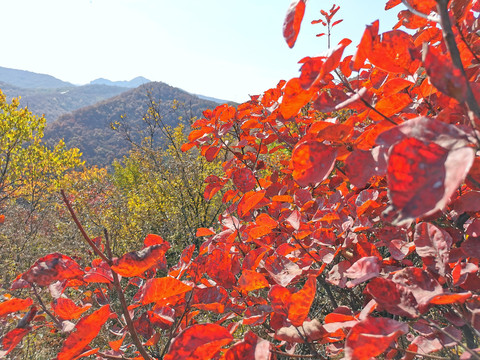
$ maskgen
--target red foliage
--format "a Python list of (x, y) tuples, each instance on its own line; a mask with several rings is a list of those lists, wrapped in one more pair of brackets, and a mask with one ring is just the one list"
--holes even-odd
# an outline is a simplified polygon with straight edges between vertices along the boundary
[[(367, 26), (354, 56), (342, 57), (348, 38), (320, 56), (301, 59), (300, 76), (284, 82), (236, 108), (225, 104), (204, 112), (204, 118), (197, 120), (182, 151), (196, 147), (209, 162), (223, 160), (223, 173), (206, 177), (204, 195), (207, 201), (226, 186), (223, 201), (227, 208), (213, 227), (197, 229), (197, 236), (205, 239), (199, 249), (192, 245), (185, 249), (177, 265), (168, 267), (164, 256), (170, 245), (158, 236), (148, 235), (143, 250), (114, 258), (103, 256), (84, 271), (72, 258), (54, 253), (40, 259), (14, 282), (12, 289), (51, 285), (91, 291), (87, 302), (95, 307), (115, 301), (113, 290), (130, 302), (119, 304), (123, 312), (111, 315), (127, 323), (109, 345), (114, 356), (121, 357), (134, 345), (138, 356), (149, 359), (150, 346), (162, 347), (164, 359), (272, 359), (300, 348), (314, 356), (343, 356), (347, 359), (411, 358), (457, 345), (464, 355), (476, 351), (480, 326), (480, 208), (478, 204), (480, 185), (479, 135), (480, 111), (474, 97), (479, 94), (478, 2), (464, 0), (452, 1), (448, 10), (454, 29), (445, 24), (445, 13), (440, 27), (434, 14), (444, 1), (407, 1), (415, 11), (401, 10), (396, 28), (380, 35), (378, 20)], [(87, 348), (111, 314), (108, 304), (79, 320), (58, 357), (70, 358), (98, 350)], [(13, 298), (0, 303), (0, 316), (9, 320), (30, 307), (28, 314), (3, 336), (3, 354), (11, 351), (34, 326), (36, 309), (32, 301)], [(58, 328), (62, 320), (78, 318), (89, 306), (80, 307), (63, 296), (52, 302), (53, 313), (43, 322)], [(284, 25), (284, 36), (290, 48), (296, 42), (307, 1), (295, 0), (289, 9)], [(340, 8), (334, 6), (317, 22), (330, 28), (340, 22), (331, 20)], [(385, 8), (393, 8), (402, 1), (389, 0)], [(441, 35), (457, 44), (456, 50)], [(407, 32), (397, 29), (403, 25), (412, 31)], [(156, 270), (167, 272), (156, 278)], [(128, 277), (121, 285), (118, 276)], [(128, 299), (133, 287), (137, 294)], [(431, 16), (427, 20), (416, 11)]]

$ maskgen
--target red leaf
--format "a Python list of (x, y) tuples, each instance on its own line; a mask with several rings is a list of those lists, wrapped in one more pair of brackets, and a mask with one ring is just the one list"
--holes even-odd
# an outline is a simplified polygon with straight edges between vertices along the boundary
[(422, 257), (424, 263), (427, 267), (445, 277), (445, 271), (448, 263), (450, 250), (453, 243), (453, 240), (449, 233), (429, 223), (423, 222), (415, 226), (414, 242), (416, 247), (416, 251), (420, 257)]
[(221, 149), (221, 147), (213, 146), (209, 146), (207, 150), (206, 150), (204, 154), (205, 158), (208, 162), (212, 162), (216, 158), (219, 153)]
[(376, 139), (377, 144), (390, 148), (390, 156), (388, 162), (388, 175), (390, 184), (389, 195), (393, 205), (385, 213), (392, 212), (393, 223), (399, 225), (407, 223), (417, 217), (430, 215), (444, 208), (453, 194), (464, 179), (473, 162), (475, 152), (471, 147), (468, 134), (459, 127), (425, 117), (419, 117), (405, 122), (382, 133)]
[(353, 71), (359, 71), (363, 66), (367, 57), (370, 52), (372, 48), (374, 39), (378, 36), (379, 25), (379, 21), (377, 20), (371, 24), (367, 26), (365, 30), (353, 60), (351, 67)]
[(171, 277), (164, 277), (162, 278), (158, 278), (148, 279), (143, 287), (139, 291), (136, 296), (136, 298), (138, 297), (140, 302), (144, 305), (154, 302), (160, 303), (164, 300), (177, 295), (183, 294), (193, 289), (192, 287), (183, 283), (181, 281)]
[(257, 337), (253, 332), (249, 331), (244, 335), (244, 340), (237, 343), (231, 347), (225, 354), (222, 360), (267, 360), (271, 358), (270, 349), (270, 343), (267, 341)]
[(303, 107), (311, 100), (314, 93), (312, 90), (305, 90), (301, 85), (300, 78), (293, 78), (289, 80), (285, 86), (282, 103), (281, 102), (279, 110), (284, 119), (289, 119), (298, 114), (302, 107)]
[(34, 283), (40, 286), (45, 286), (57, 280), (76, 279), (81, 279), (84, 273), (78, 264), (74, 260), (67, 256), (57, 253), (53, 253), (37, 260), (34, 265), (21, 276), (21, 279), (30, 283)]
[(281, 314), (286, 315), (294, 326), (301, 326), (306, 319), (310, 310), (311, 305), (315, 296), (316, 288), (316, 277), (312, 275), (307, 280), (303, 288), (295, 293), (292, 294), (289, 289), (279, 285), (275, 285), (271, 288), (268, 296), (271, 301), (271, 303), (273, 310)]
[(206, 269), (207, 274), (216, 282), (226, 288), (231, 288), (236, 282), (235, 274), (233, 271), (233, 260), (232, 256), (228, 250), (224, 250), (219, 248), (215, 248), (211, 253), (208, 258)]
[[(379, 100), (375, 106), (375, 109), (387, 117), (390, 117), (396, 114), (412, 103), (412, 100), (408, 94), (404, 93), (398, 93), (385, 97), (384, 97)], [(368, 116), (373, 120), (378, 121), (384, 118), (376, 112), (371, 111)]]
[(73, 301), (67, 298), (58, 298), (52, 303), (52, 307), (55, 313), (61, 318), (65, 320), (70, 320), (79, 318), (81, 315), (91, 307), (91, 304), (87, 304), (82, 307), (77, 306)]
[(274, 285), (270, 290), (268, 296), (271, 305), (273, 310), (274, 311), (285, 316), (289, 315), (288, 314), (288, 307), (290, 303), (290, 297), (291, 293), (289, 289), (279, 285)]
[(196, 237), (200, 237), (207, 236), (215, 235), (215, 232), (210, 229), (204, 228), (198, 228), (196, 232)]
[(316, 276), (309, 276), (303, 288), (290, 296), (288, 311), (288, 318), (294, 326), (301, 326), (307, 317), (314, 299), (316, 291)]
[(152, 326), (156, 326), (165, 329), (169, 329), (173, 324), (175, 320), (175, 309), (166, 306), (154, 311), (147, 311), (148, 319)]
[(192, 306), (205, 311), (212, 311), (220, 314), (225, 312), (225, 307), (231, 304), (228, 293), (224, 288), (219, 286), (209, 287), (201, 289), (195, 289), (194, 294), (190, 302)]
[(394, 145), (390, 151), (388, 163), (387, 174), (389, 189), (388, 193), (392, 206), (397, 212), (396, 216), (392, 223), (400, 225), (423, 215), (432, 213), (438, 209), (438, 204), (442, 202), (445, 192), (444, 184), (446, 179), (445, 168), (445, 164), (448, 154), (448, 150), (432, 142), (429, 143), (423, 142), (415, 138), (407, 138)]
[(391, 276), (391, 280), (397, 284), (401, 285), (412, 293), (417, 303), (420, 313), (423, 313), (429, 309), (429, 302), (434, 296), (443, 294), (443, 289), (442, 287), (435, 278), (425, 271), (419, 268), (413, 267), (409, 267), (396, 272)]
[(464, 102), (467, 95), (467, 83), (459, 68), (454, 67), (450, 57), (442, 54), (434, 47), (429, 47), (426, 42), (423, 49), (423, 66), (424, 66), (430, 81), (437, 89), (446, 95), (454, 98), (460, 102)]
[(256, 179), (254, 174), (250, 169), (246, 168), (241, 168), (236, 170), (233, 174), (232, 178), (233, 182), (238, 189), (242, 192), (245, 193), (249, 191), (254, 189), (256, 184)]
[(65, 341), (60, 352), (57, 356), (57, 360), (62, 360), (73, 359), (77, 356), (82, 353), (83, 349), (96, 337), (103, 325), (108, 319), (111, 313), (109, 305), (105, 305), (91, 314), (82, 318), (76, 325), (74, 330)]
[(377, 168), (377, 162), (375, 161), (371, 151), (367, 151), (359, 149), (355, 149), (347, 158), (345, 161), (345, 172), (349, 179), (351, 183), (357, 187), (361, 188), (365, 186), (372, 176), (380, 174)]
[(344, 19), (339, 19), (341, 20), (338, 20), (332, 23), (331, 27), (332, 27), (342, 22), (343, 20)]
[(283, 34), (286, 41), (289, 47), (292, 48), (296, 41), (301, 25), (305, 10), (305, 5), (307, 0), (293, 0), (290, 5), (283, 25)]
[(334, 147), (326, 145), (319, 141), (315, 140), (308, 140), (298, 143), (295, 147), (292, 154), (293, 177), (300, 187), (305, 187), (311, 184), (315, 184), (321, 182), (327, 178), (333, 169), (335, 163), (337, 152)]
[(239, 202), (237, 208), (238, 214), (241, 218), (242, 217), (246, 216), (250, 211), (251, 210), (255, 208), (265, 196), (265, 191), (263, 190), (264, 191), (253, 192), (255, 191), (248, 192), (244, 194), (244, 195)]
[(31, 331), (30, 327), (26, 328), (16, 328), (10, 331), (3, 337), (2, 342), (3, 349), (0, 353), (0, 357), (4, 358), (3, 357), (10, 353), (23, 338), (26, 335)]
[(354, 263), (351, 267), (346, 270), (345, 275), (350, 278), (355, 280), (347, 282), (347, 287), (351, 288), (359, 284), (375, 277), (379, 275), (380, 271), (380, 260), (375, 256), (370, 256), (368, 257), (363, 257)]
[(331, 49), (325, 54), (321, 56), (312, 58), (305, 58), (302, 62), (304, 63), (301, 68), (300, 84), (303, 89), (308, 90), (313, 86), (313, 87), (323, 80), (325, 76), (338, 67), (344, 50), (352, 41), (348, 39), (343, 39), (335, 48)]
[(392, 319), (384, 318), (375, 318), (369, 317), (353, 326), (346, 339), (345, 348), (345, 360), (368, 360), (373, 357), (382, 354), (390, 345), (394, 341), (400, 336), (408, 332), (408, 325), (405, 323), (401, 323)]
[(109, 344), (109, 345), (113, 350), (118, 351), (120, 350), (121, 345), (122, 345), (127, 333), (125, 332), (123, 336), (119, 339), (114, 341), (110, 341)]
[(255, 271), (247, 270), (249, 269), (243, 269), (242, 275), (238, 281), (238, 287), (243, 291), (249, 292), (270, 286), (265, 276)]
[(228, 330), (216, 324), (196, 324), (182, 331), (174, 340), (164, 358), (165, 360), (194, 359), (212, 359), (213, 357), (221, 347), (231, 342), (234, 339)]
[(31, 298), (23, 299), (16, 298), (12, 298), (12, 299), (0, 303), (0, 318), (5, 316), (13, 312), (21, 311), (26, 309), (31, 306), (33, 302)]
[(161, 245), (166, 244), (166, 246), (170, 247), (169, 243), (164, 240), (161, 236), (154, 234), (149, 234), (145, 237), (144, 242), (144, 247), (148, 247), (154, 245)]
[(440, 295), (436, 295), (430, 299), (429, 303), (431, 304), (440, 305), (450, 304), (463, 303), (468, 299), (472, 297), (472, 293), (468, 292), (464, 293), (445, 293)]
[(152, 245), (140, 251), (127, 253), (120, 258), (115, 260), (111, 266), (112, 270), (124, 277), (129, 277), (138, 276), (156, 265), (165, 264), (165, 252), (170, 247), (167, 243), (160, 245)]
[(412, 318), (418, 317), (419, 313), (417, 303), (413, 294), (411, 291), (389, 279), (385, 279), (380, 277), (371, 280), (367, 285), (365, 291), (372, 296), (375, 301), (385, 310), (392, 314)]
[(302, 271), (299, 266), (284, 256), (275, 254), (266, 258), (264, 267), (270, 275), (271, 278), (277, 283), (283, 286), (287, 286), (293, 279), (302, 273)]
[(400, 30), (393, 30), (376, 37), (372, 44), (371, 50), (368, 54), (368, 58), (372, 64), (385, 71), (395, 73), (399, 73), (409, 75), (410, 73), (409, 69), (412, 64), (411, 55), (410, 57), (409, 49), (414, 47), (411, 35), (408, 34)]

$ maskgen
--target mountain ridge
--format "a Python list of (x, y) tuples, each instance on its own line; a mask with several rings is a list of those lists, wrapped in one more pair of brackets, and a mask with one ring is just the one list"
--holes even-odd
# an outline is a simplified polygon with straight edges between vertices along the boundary
[(151, 82), (152, 81), (142, 76), (138, 76), (131, 80), (127, 81), (112, 81), (108, 79), (103, 78), (99, 78), (94, 80), (89, 83), (91, 85), (99, 85), (116, 86), (128, 88), (135, 88), (144, 84)]
[[(131, 131), (134, 141), (138, 142), (142, 141), (142, 132), (146, 130), (146, 125), (143, 121), (153, 100), (159, 108), (159, 112), (164, 115), (162, 119), (165, 125), (175, 127), (182, 121), (188, 126), (190, 117), (201, 116), (203, 110), (216, 107), (218, 104), (212, 101), (204, 100), (185, 91), (161, 82), (152, 82), (136, 88), (128, 90), (114, 97), (102, 101), (90, 106), (78, 109), (70, 113), (61, 116), (54, 122), (47, 124), (45, 135), (46, 142), (54, 142), (63, 138), (68, 147), (78, 147), (89, 165), (109, 166), (115, 159), (120, 159), (127, 154), (130, 147), (122, 134), (111, 129), (111, 123), (118, 121), (123, 121)], [(173, 111), (174, 101), (178, 102), (177, 110)]]
[(35, 88), (45, 88), (43, 89), (56, 88), (76, 86), (74, 84), (67, 82), (58, 79), (53, 76), (45, 74), (37, 73), (25, 70), (13, 69), (0, 66), (0, 81), (19, 87), (28, 89)]

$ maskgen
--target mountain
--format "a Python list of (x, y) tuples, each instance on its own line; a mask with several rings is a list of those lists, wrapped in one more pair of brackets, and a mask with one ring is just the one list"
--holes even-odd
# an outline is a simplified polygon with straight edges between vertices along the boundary
[(0, 67), (0, 81), (6, 83), (10, 84), (17, 87), (24, 88), (42, 88), (46, 89), (55, 88), (70, 87), (75, 85), (61, 80), (49, 75), (36, 73), (28, 71)]
[(92, 85), (99, 85), (116, 86), (130, 88), (135, 88), (144, 84), (151, 82), (151, 81), (145, 78), (140, 76), (133, 79), (129, 81), (111, 81), (107, 79), (101, 78), (94, 80), (89, 83)]
[(112, 97), (128, 90), (128, 88), (115, 86), (99, 85), (70, 86), (57, 88), (22, 88), (4, 82), (0, 82), (0, 88), (7, 97), (9, 101), (15, 97), (21, 97), (20, 104), (23, 107), (27, 107), (33, 114), (40, 115), (44, 114), (48, 124), (52, 122), (62, 115)]
[(206, 96), (198, 94), (193, 94), (196, 96), (200, 98), (201, 99), (212, 101), (219, 104), (229, 103), (229, 101), (228, 100), (224, 100), (213, 97)]
[[(82, 152), (87, 163), (103, 166), (110, 165), (114, 159), (121, 159), (129, 151), (129, 145), (122, 134), (111, 129), (110, 124), (116, 121), (125, 121), (135, 141), (140, 141), (146, 126), (143, 120), (152, 101), (159, 105), (159, 113), (163, 115), (164, 124), (175, 126), (180, 122), (179, 117), (187, 120), (192, 116), (200, 116), (204, 109), (217, 107), (217, 103), (202, 99), (187, 92), (160, 82), (152, 82), (130, 90), (111, 98), (62, 116), (55, 121), (47, 125), (45, 136), (46, 141), (57, 141), (63, 138), (69, 147), (78, 147)], [(184, 105), (178, 107), (178, 111), (171, 111), (175, 100)]]

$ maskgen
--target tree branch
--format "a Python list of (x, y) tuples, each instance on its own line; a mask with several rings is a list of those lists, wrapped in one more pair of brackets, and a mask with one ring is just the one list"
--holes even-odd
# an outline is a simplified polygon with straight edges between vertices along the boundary
[(437, 0), (437, 10), (440, 16), (440, 22), (442, 29), (443, 37), (448, 51), (451, 57), (454, 66), (460, 70), (463, 77), (464, 77), (467, 91), (467, 97), (465, 101), (469, 110), (469, 118), (477, 140), (477, 145), (480, 145), (480, 141), (475, 131), (476, 129), (475, 121), (474, 117), (480, 117), (480, 108), (474, 96), (461, 59), (460, 53), (457, 46), (453, 32), (448, 10), (448, 4), (449, 0)]
[[(119, 278), (117, 273), (110, 268), (112, 275), (115, 289), (118, 294), (119, 299), (121, 304), (122, 312), (125, 318), (130, 335), (135, 345), (142, 356), (146, 360), (151, 360), (151, 358), (142, 344), (139, 338), (133, 323), (132, 319), (128, 310), (128, 306), (121, 286)], [(109, 254), (110, 259), (108, 259), (109, 266), (112, 264), (111, 255), (112, 254), (110, 246), (110, 242), (108, 238), (108, 231), (104, 230), (105, 239), (107, 254)]]
[(110, 265), (111, 261), (105, 256), (90, 238), (84, 229), (77, 217), (64, 191), (65, 190), (61, 190), (61, 193), (63, 200), (67, 207), (71, 215), (73, 220), (80, 231), (82, 235), (91, 248), (92, 248), (96, 255), (97, 255), (103, 260)]

